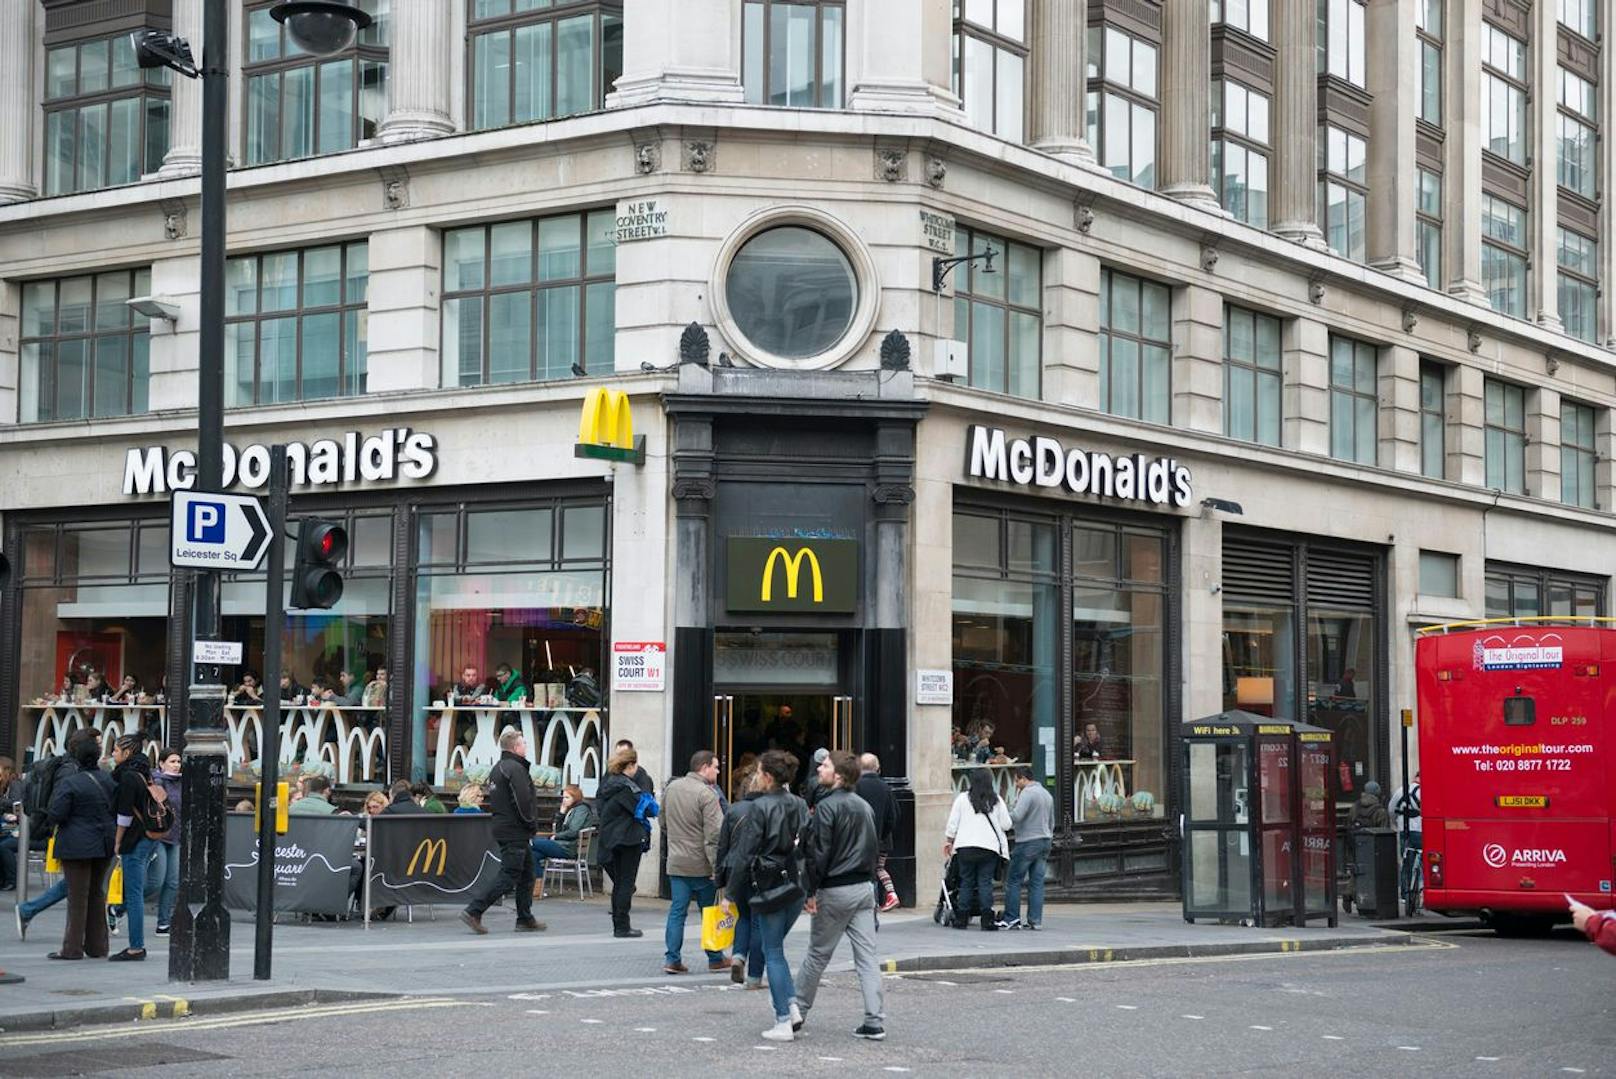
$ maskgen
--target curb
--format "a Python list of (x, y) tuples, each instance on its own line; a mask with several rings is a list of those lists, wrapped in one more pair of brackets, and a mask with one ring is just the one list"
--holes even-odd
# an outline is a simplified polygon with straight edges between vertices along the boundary
[(1409, 946), (1416, 940), (1411, 934), (1378, 938), (1295, 939), (1254, 942), (1177, 945), (1155, 945), (1115, 948), (1073, 948), (1043, 951), (983, 953), (949, 956), (929, 956), (887, 960), (882, 963), (882, 972), (899, 974), (950, 970), (1053, 966), (1112, 963), (1154, 959), (1185, 959), (1250, 955), (1332, 951), (1371, 946)]
[(0, 1017), (0, 1034), (62, 1030), (82, 1026), (177, 1020), (197, 1015), (221, 1015), (258, 1009), (281, 1008), (345, 1002), (399, 999), (400, 994), (365, 991), (302, 989), (207, 997), (194, 1000), (175, 995), (153, 994), (153, 999), (129, 998), (123, 1003), (63, 1008)]

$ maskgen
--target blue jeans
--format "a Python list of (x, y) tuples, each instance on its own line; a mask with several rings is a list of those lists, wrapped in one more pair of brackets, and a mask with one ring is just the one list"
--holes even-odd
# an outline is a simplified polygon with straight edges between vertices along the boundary
[(138, 951), (144, 950), (144, 897), (148, 866), (153, 856), (153, 849), (160, 845), (156, 840), (142, 838), (132, 852), (121, 856), (124, 901), (123, 908), (128, 918), (128, 949)]
[(758, 915), (737, 905), (735, 934), (732, 950), (733, 956), (746, 961), (746, 977), (753, 982), (761, 982), (765, 967), (762, 933)]
[(24, 921), (29, 921), (41, 911), (65, 899), (67, 895), (66, 875), (59, 875), (54, 883), (38, 896), (21, 904), (19, 910)]
[(1005, 920), (1020, 918), (1020, 887), (1024, 874), (1028, 880), (1027, 923), (1038, 925), (1043, 921), (1044, 887), (1051, 839), (1045, 838), (1016, 843), (1011, 851), (1005, 884), (1004, 915)]
[[(671, 900), (665, 927), (665, 963), (672, 964), (680, 962), (688, 905), (693, 898), (701, 910), (716, 904), (716, 885), (710, 877), (670, 876)], [(724, 953), (708, 951), (706, 954), (710, 964), (724, 962)]]
[(164, 927), (170, 926), (177, 897), (180, 873), (178, 844), (161, 841), (155, 841), (145, 891), (145, 899), (150, 900), (155, 898), (157, 903), (157, 926)]
[(758, 920), (769, 987), (776, 1020), (780, 1022), (789, 1021), (790, 1007), (795, 998), (795, 988), (790, 966), (784, 954), (783, 942), (803, 909), (800, 900), (778, 910), (754, 915)]

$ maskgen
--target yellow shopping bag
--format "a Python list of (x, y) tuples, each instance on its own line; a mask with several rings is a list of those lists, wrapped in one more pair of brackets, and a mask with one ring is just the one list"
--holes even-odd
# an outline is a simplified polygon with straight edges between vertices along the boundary
[(48, 838), (45, 857), (44, 870), (47, 874), (59, 874), (63, 872), (62, 866), (55, 854), (55, 834)]
[(124, 901), (123, 874), (121, 861), (115, 862), (108, 882), (106, 902), (110, 905), (121, 905)]
[(715, 905), (702, 909), (702, 919), (701, 948), (709, 952), (722, 952), (733, 946), (736, 916), (732, 909), (727, 913), (723, 907)]

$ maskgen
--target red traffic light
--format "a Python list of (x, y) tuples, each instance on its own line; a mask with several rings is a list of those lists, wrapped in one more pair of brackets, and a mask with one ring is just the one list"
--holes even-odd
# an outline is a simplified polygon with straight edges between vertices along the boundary
[(349, 547), (345, 527), (333, 521), (307, 517), (300, 523), (295, 561), (292, 574), (290, 606), (295, 609), (328, 609), (340, 601), (343, 591), (343, 578), (337, 567)]

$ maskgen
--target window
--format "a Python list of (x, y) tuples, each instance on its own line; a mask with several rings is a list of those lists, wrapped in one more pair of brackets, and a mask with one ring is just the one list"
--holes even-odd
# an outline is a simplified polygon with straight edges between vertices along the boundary
[(1416, 20), (1419, 55), (1416, 97), (1418, 118), (1436, 126), (1442, 125), (1442, 82), (1443, 0), (1416, 0)]
[(1366, 144), (1363, 139), (1330, 125), (1321, 127), (1320, 141), (1319, 200), (1327, 242), (1336, 253), (1360, 262), (1364, 260), (1366, 248)]
[(797, 225), (783, 225), (761, 231), (747, 240), (735, 254), (727, 270), (725, 287), (728, 306), (738, 328), (756, 348), (771, 354), (796, 360), (821, 355), (841, 341), (852, 324), (859, 297), (858, 279), (845, 252), (823, 233)]
[(990, 247), (999, 253), (994, 274), (985, 273), (978, 262), (963, 264), (955, 270), (955, 338), (968, 344), (970, 385), (1036, 399), (1041, 391), (1041, 253), (1038, 249), (960, 227), (956, 232), (956, 254), (981, 254)]
[(1526, 210), (1484, 193), (1482, 205), (1483, 244), (1482, 249), (1483, 282), (1492, 307), (1499, 312), (1519, 318), (1526, 317), (1527, 293)]
[(747, 102), (785, 107), (840, 108), (844, 103), (845, 5), (839, 0), (792, 0), (746, 0), (743, 16), (743, 83)]
[(1439, 290), (1442, 286), (1442, 177), (1440, 173), (1420, 168), (1417, 172), (1416, 241), (1418, 262), (1428, 285)]
[(151, 294), (150, 270), (139, 268), (57, 280), (25, 282), (22, 286), (20, 353), (19, 421), (24, 423), (124, 415), (147, 411), (149, 319), (133, 317), (125, 301), (131, 297)]
[(365, 242), (233, 258), (226, 266), (226, 405), (232, 407), (363, 394), (366, 385), (368, 248)]
[(1418, 592), (1422, 595), (1435, 597), (1454, 598), (1458, 596), (1459, 555), (1421, 549), (1419, 553), (1418, 574)]
[(1594, 509), (1597, 505), (1595, 482), (1596, 445), (1595, 410), (1589, 406), (1562, 400), (1561, 409), (1561, 499), (1564, 503)]
[(1211, 22), (1236, 28), (1262, 41), (1268, 41), (1270, 35), (1269, 0), (1211, 0)]
[(1559, 23), (1591, 41), (1596, 40), (1598, 27), (1597, 14), (1598, 0), (1557, 0), (1557, 17)]
[(1317, 0), (1317, 65), (1319, 73), (1340, 78), (1360, 87), (1366, 86), (1366, 42), (1365, 25), (1366, 3), (1362, 0)]
[(1280, 322), (1277, 318), (1231, 306), (1226, 308), (1225, 341), (1225, 432), (1229, 437), (1276, 446), (1281, 442), (1281, 400), (1282, 396)]
[(271, 18), (272, 3), (248, 7), (243, 76), (246, 86), (246, 164), (255, 165), (343, 151), (374, 137), (387, 109), (388, 39), (391, 0), (360, 0), (359, 5), (375, 20), (345, 53), (316, 59), (291, 42), (283, 26)]
[(1102, 165), (1121, 179), (1149, 189), (1155, 186), (1157, 75), (1157, 49), (1153, 44), (1137, 39), (1112, 26), (1092, 27), (1087, 35), (1088, 53), (1087, 131), (1090, 144), (1097, 148)]
[(1597, 241), (1560, 226), (1558, 230), (1557, 263), (1559, 270), (1557, 277), (1558, 310), (1566, 333), (1589, 342), (1597, 340), (1597, 314), (1598, 276)]
[(1377, 464), (1378, 411), (1376, 350), (1373, 345), (1343, 337), (1332, 336), (1330, 340), (1331, 361), (1330, 420), (1331, 455), (1339, 459), (1370, 465)]
[(1562, 67), (1558, 69), (1557, 156), (1557, 180), (1560, 186), (1591, 199), (1597, 196), (1596, 152), (1597, 148), (1597, 86)]
[(1212, 87), (1212, 137), (1211, 154), (1214, 183), (1223, 207), (1235, 218), (1261, 228), (1267, 227), (1268, 181), (1269, 97), (1234, 80), (1214, 81)]
[(1100, 407), (1106, 412), (1162, 424), (1170, 423), (1170, 295), (1167, 286), (1109, 270), (1101, 271), (1099, 356), (1100, 360)]
[(1486, 568), (1485, 618), (1516, 618), (1546, 615), (1564, 617), (1600, 617), (1604, 615), (1605, 584), (1602, 578), (1555, 572), (1538, 568), (1512, 566), (1489, 562)]
[(1483, 24), (1483, 129), (1484, 147), (1494, 154), (1518, 165), (1525, 165), (1527, 150), (1526, 125), (1526, 44), (1490, 24)]
[(612, 238), (614, 211), (597, 211), (453, 230), (444, 234), (442, 349), (442, 385), (449, 387), (570, 377), (573, 365), (598, 374), (613, 370), (615, 334), (615, 248)]
[(473, 129), (486, 129), (545, 120), (598, 110), (622, 70), (623, 38), (621, 4), (586, 0), (472, 0), (469, 25), (469, 111)]
[(961, 98), (967, 119), (973, 126), (1020, 143), (1024, 134), (1025, 96), (1025, 71), (1027, 63), (1026, 0), (955, 0), (953, 90)]
[(1420, 442), (1422, 475), (1433, 478), (1445, 478), (1445, 372), (1440, 365), (1423, 360), (1420, 365)]
[(51, 196), (130, 183), (160, 167), (169, 145), (169, 76), (166, 69), (141, 70), (136, 61), (132, 34), (51, 48), (47, 51), (44, 102), (44, 195)]
[(1487, 486), (1518, 494), (1525, 494), (1525, 392), (1522, 387), (1490, 379), (1485, 383), (1485, 466)]

